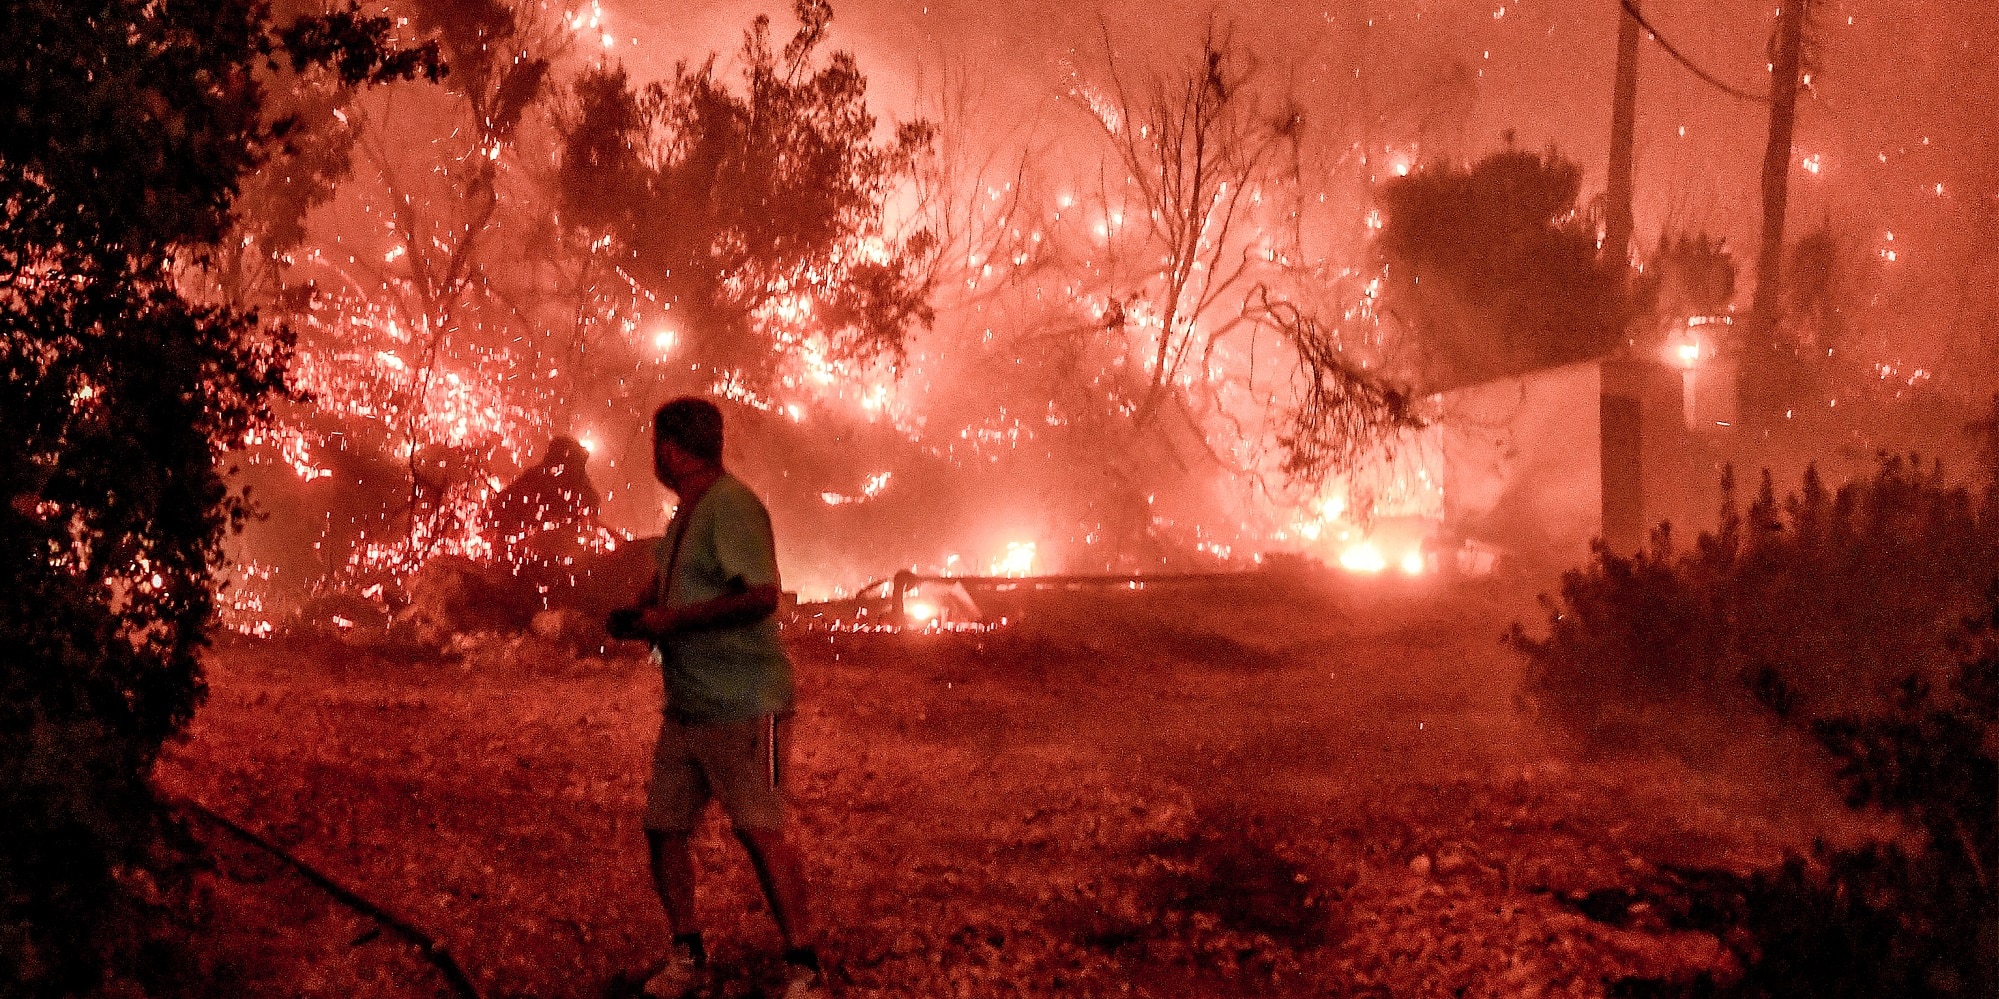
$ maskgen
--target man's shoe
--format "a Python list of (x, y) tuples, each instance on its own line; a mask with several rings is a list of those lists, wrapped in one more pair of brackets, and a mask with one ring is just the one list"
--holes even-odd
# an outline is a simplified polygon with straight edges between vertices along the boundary
[(823, 974), (817, 969), (795, 964), (788, 964), (784, 989), (780, 994), (783, 999), (829, 999), (831, 994), (825, 986)]
[(699, 963), (683, 948), (673, 947), (663, 967), (642, 985), (642, 994), (650, 999), (683, 999), (691, 994), (704, 983), (707, 977), (707, 969)]

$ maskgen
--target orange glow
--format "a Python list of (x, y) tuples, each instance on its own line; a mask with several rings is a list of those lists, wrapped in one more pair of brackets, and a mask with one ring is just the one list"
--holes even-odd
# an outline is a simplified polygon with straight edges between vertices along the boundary
[(1034, 573), (1037, 547), (1035, 542), (1008, 542), (1005, 553), (994, 561), (992, 567), (992, 574), (999, 576), (1028, 576)]
[(1343, 550), (1337, 558), (1341, 567), (1351, 572), (1373, 574), (1383, 572), (1388, 564), (1387, 560), (1376, 546), (1370, 541), (1364, 541)]

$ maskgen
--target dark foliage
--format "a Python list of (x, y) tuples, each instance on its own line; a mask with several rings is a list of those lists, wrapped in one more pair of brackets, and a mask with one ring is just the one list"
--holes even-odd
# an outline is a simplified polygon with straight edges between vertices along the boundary
[(1599, 547), (1590, 566), (1564, 574), (1559, 601), (1549, 601), (1549, 634), (1535, 639), (1516, 627), (1511, 640), (1530, 660), (1524, 692), (1541, 715), (1598, 749), (1669, 747), (1699, 753), (1703, 721), (1755, 718), (1767, 709), (1798, 723), (1888, 711), (1909, 674), (1941, 684), (1955, 664), (1944, 637), (1975, 612), (1999, 569), (1999, 515), (1992, 493), (1979, 496), (1947, 484), (1939, 468), (1895, 457), (1883, 461), (1875, 477), (1829, 492), (1809, 470), (1800, 492), (1779, 503), (1767, 476), (1745, 519), (1726, 477), (1720, 531), (1700, 536), (1690, 551), (1678, 551), (1669, 526), (1656, 531), (1651, 549), (1626, 557)]
[(1621, 269), (1598, 259), (1594, 228), (1577, 209), (1581, 168), (1551, 151), (1539, 155), (1508, 148), (1464, 168), (1448, 164), (1425, 167), (1383, 186), (1384, 223), (1378, 245), (1388, 269), (1383, 297), (1385, 313), (1409, 327), (1419, 351), (1414, 373), (1429, 388), (1445, 388), (1600, 355), (1619, 342), (1626, 316)]
[(1821, 401), (1838, 395), (1846, 406), (1860, 401), (1855, 397), (1905, 389), (1908, 384), (1884, 379), (1880, 371), (1862, 362), (1860, 352), (1853, 351), (1851, 321), (1868, 298), (1867, 272), (1849, 246), (1832, 230), (1823, 226), (1808, 232), (1788, 247), (1783, 262), (1783, 282), (1775, 328), (1770, 331), (1770, 355), (1756, 370), (1759, 391), (1764, 392), (1768, 403), (1761, 414), (1767, 417), (1782, 411), (1809, 410), (1824, 405)]
[(829, 355), (845, 357), (898, 356), (907, 329), (930, 320), (925, 260), (935, 242), (922, 233), (898, 244), (881, 230), (883, 205), (891, 184), (914, 169), (914, 158), (930, 144), (930, 126), (921, 122), (903, 123), (888, 144), (874, 141), (876, 120), (866, 107), (866, 80), (849, 52), (816, 59), (833, 13), (823, 0), (797, 0), (798, 31), (779, 51), (772, 47), (769, 18), (756, 19), (740, 53), (742, 80), (736, 87), (718, 74), (715, 60), (677, 66), (673, 81), (634, 91), (621, 67), (604, 67), (583, 75), (573, 86), (574, 111), (563, 121), (562, 185), (565, 219), (594, 239), (606, 235), (630, 255), (631, 273), (670, 306), (669, 317), (697, 357), (719, 368), (763, 374), (778, 348), (797, 342), (797, 333), (772, 320), (767, 311), (788, 296), (809, 297), (811, 324), (826, 335)]
[(306, 312), (314, 290), (310, 284), (287, 285), (283, 279), (286, 266), (305, 239), (308, 214), (332, 200), (338, 184), (351, 174), (353, 152), (362, 131), (348, 113), (361, 87), (373, 81), (424, 76), (435, 83), (447, 69), (432, 46), (387, 50), (351, 44), (387, 27), (386, 19), (365, 17), (352, 2), (346, 9), (294, 20), (277, 31), (284, 53), (271, 77), (263, 110), (273, 140), (254, 170), (241, 178), (233, 203), (230, 238), (213, 248), (211, 269), (222, 300), (241, 308), (270, 300), (289, 313)]
[[(1978, 499), (1911, 462), (1888, 459), (1873, 479), (1828, 494), (1810, 473), (1800, 494), (1778, 504), (1767, 481), (1745, 521), (1726, 500), (1721, 529), (1679, 555), (1662, 528), (1651, 551), (1627, 559), (1600, 548), (1591, 567), (1567, 573), (1545, 640), (1529, 638), (1516, 625), (1511, 640), (1530, 660), (1525, 691), (1544, 718), (1600, 750), (1662, 745), (1694, 754), (1706, 751), (1699, 736), (1670, 739), (1666, 733), (1723, 729), (1739, 733), (1758, 716), (1810, 737), (1829, 757), (1852, 808), (1876, 808), (1903, 821), (1911, 836), (1854, 850), (1821, 849), (1750, 877), (1703, 871), (1647, 896), (1684, 925), (1714, 932), (1736, 952), (1741, 973), (1724, 981), (1619, 983), (1614, 995), (1847, 996), (1988, 996), (1999, 986), (1999, 625), (1999, 543), (1993, 490)], [(1974, 611), (1983, 614), (1965, 641), (1951, 640)]]
[(119, 880), (152, 856), (159, 831), (146, 777), (162, 743), (188, 721), (203, 691), (198, 653), (213, 610), (211, 579), (222, 533), (245, 509), (225, 488), (220, 457), (281, 389), (287, 341), (244, 314), (187, 300), (175, 275), (202, 264), (228, 227), (239, 182), (277, 145), (282, 124), (267, 120), (260, 78), (285, 58), (332, 64), (349, 84), (437, 71), (433, 52), (395, 49), (388, 20), (341, 11), (281, 26), (255, 1), (200, 6), (105, 2), (92, 4), (12, 4), (0, 12), (0, 117), (0, 426), (0, 701), (0, 917), (0, 980), (10, 994), (60, 994), (88, 988), (101, 973)]
[(1852, 253), (1831, 230), (1822, 227), (1809, 232), (1791, 246), (1787, 261), (1784, 294), (1784, 319), (1792, 340), (1800, 350), (1816, 353), (1843, 343), (1855, 302), (1859, 275)]
[(1911, 676), (1892, 712), (1879, 719), (1831, 718), (1810, 727), (1834, 761), (1853, 807), (1876, 806), (1906, 822), (1913, 841), (1870, 845), (1855, 850), (1820, 849), (1749, 877), (1718, 871), (1675, 872), (1636, 895), (1670, 915), (1675, 925), (1714, 933), (1733, 949), (1740, 974), (1716, 982), (1712, 976), (1687, 983), (1629, 979), (1612, 986), (1611, 995), (1625, 997), (1984, 997), (1999, 991), (1999, 753), (1999, 595), (1995, 595), (1947, 689), (1935, 689)]

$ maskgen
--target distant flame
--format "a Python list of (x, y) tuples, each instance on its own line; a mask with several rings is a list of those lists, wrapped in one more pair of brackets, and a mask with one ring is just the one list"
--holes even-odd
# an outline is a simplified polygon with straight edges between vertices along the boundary
[(879, 496), (886, 487), (893, 473), (888, 470), (869, 476), (858, 495), (848, 495), (830, 491), (821, 492), (820, 496), (825, 505), (834, 506), (861, 503)]
[(992, 574), (999, 576), (1027, 576), (1033, 574), (1036, 560), (1036, 542), (1008, 542), (1005, 554), (994, 562)]
[(1339, 565), (1348, 571), (1366, 573), (1379, 573), (1386, 569), (1388, 561), (1372, 541), (1363, 541), (1343, 550), (1338, 557)]

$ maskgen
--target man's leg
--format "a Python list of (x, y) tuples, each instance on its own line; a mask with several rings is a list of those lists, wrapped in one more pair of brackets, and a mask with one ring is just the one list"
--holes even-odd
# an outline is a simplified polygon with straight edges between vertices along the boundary
[(786, 755), (785, 725), (778, 718), (767, 717), (710, 728), (712, 755), (704, 757), (706, 773), (753, 865), (784, 940), (789, 976), (783, 995), (789, 999), (825, 995), (816, 946), (818, 942), (797, 849), (788, 835), (781, 784)]
[(642, 986), (642, 994), (653, 999), (680, 999), (694, 991), (706, 977), (707, 954), (695, 920), (693, 867), (688, 833), (647, 829), (650, 868), (655, 889), (667, 914), (672, 941), (663, 962)]
[(660, 999), (677, 999), (693, 991), (706, 978), (706, 955), (695, 915), (695, 882), (689, 836), (710, 791), (691, 749), (685, 728), (666, 718), (655, 751), (653, 773), (649, 788), (645, 820), (649, 866), (655, 890), (667, 915), (672, 941), (662, 967), (645, 982), (643, 994)]
[(748, 853), (788, 950), (813, 949), (818, 941), (798, 852), (781, 825), (770, 829), (738, 829), (737, 834)]
[(698, 933), (694, 903), (694, 873), (689, 833), (647, 829), (646, 834), (649, 847), (650, 866), (653, 883), (668, 918), (670, 932), (677, 936)]

